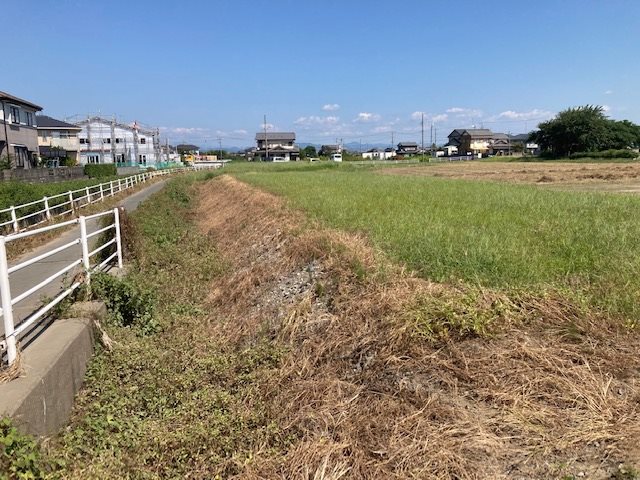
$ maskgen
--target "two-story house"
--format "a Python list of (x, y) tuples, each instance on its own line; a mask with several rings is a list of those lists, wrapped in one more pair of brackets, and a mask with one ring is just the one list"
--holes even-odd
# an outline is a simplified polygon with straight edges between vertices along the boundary
[(449, 140), (445, 148), (452, 149), (456, 149), (458, 154), (463, 155), (467, 155), (471, 154), (476, 155), (504, 155), (508, 154), (511, 148), (511, 143), (508, 135), (501, 133), (495, 133), (488, 129), (455, 129), (448, 136)]
[(0, 127), (0, 160), (9, 162), (11, 168), (29, 169), (38, 165), (38, 138), (36, 124), (36, 112), (41, 111), (42, 107), (4, 92), (0, 91)]
[(78, 135), (79, 139), (79, 164), (106, 163), (115, 163), (121, 166), (138, 166), (142, 167), (153, 166), (161, 161), (159, 131), (142, 128), (136, 124), (129, 125), (96, 116), (76, 122), (81, 129)]
[(329, 156), (333, 154), (342, 153), (342, 146), (339, 144), (331, 144), (329, 145), (321, 145), (321, 147), (318, 153), (318, 155), (323, 156)]
[(261, 132), (256, 134), (255, 138), (256, 142), (256, 148), (254, 151), (254, 158), (264, 161), (297, 161), (300, 153), (299, 147), (295, 146), (295, 132)]
[(73, 165), (78, 163), (79, 140), (78, 135), (81, 130), (79, 126), (59, 120), (43, 115), (36, 116), (37, 123), (37, 127), (39, 151), (41, 158), (45, 160), (53, 161), (56, 166), (60, 165), (66, 159)]
[(397, 146), (396, 154), (400, 156), (408, 156), (415, 155), (419, 153), (417, 143), (413, 142), (400, 142)]

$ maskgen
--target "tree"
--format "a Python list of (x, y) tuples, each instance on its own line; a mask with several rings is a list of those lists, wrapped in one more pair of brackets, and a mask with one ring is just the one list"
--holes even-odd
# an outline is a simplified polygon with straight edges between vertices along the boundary
[(305, 147), (302, 151), (302, 157), (306, 158), (309, 157), (313, 157), (317, 156), (317, 152), (315, 146), (311, 145)]
[(553, 156), (567, 156), (577, 152), (593, 152), (611, 149), (620, 149), (636, 147), (640, 144), (640, 127), (626, 120), (622, 121), (616, 121), (607, 118), (601, 106), (588, 105), (575, 108), (570, 108), (559, 113), (555, 118), (539, 124), (539, 130), (531, 134), (530, 139), (539, 144), (542, 151)]
[(176, 148), (179, 154), (192, 153), (199, 150), (199, 147), (195, 145), (187, 144), (180, 144), (176, 146)]

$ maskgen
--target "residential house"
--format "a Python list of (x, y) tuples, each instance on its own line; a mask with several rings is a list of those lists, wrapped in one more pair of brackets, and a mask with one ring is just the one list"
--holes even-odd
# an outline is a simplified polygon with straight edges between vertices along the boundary
[(81, 129), (79, 136), (79, 164), (116, 163), (121, 166), (138, 166), (142, 167), (153, 166), (161, 162), (159, 131), (140, 127), (137, 123), (129, 125), (112, 120), (96, 116), (77, 122)]
[(400, 156), (409, 156), (418, 154), (419, 152), (417, 143), (413, 142), (400, 142), (397, 146), (396, 154)]
[(511, 151), (511, 145), (510, 140), (508, 135), (503, 133), (494, 133), (490, 146), (489, 154), (499, 156), (510, 155)]
[(256, 134), (255, 138), (257, 146), (254, 151), (254, 157), (262, 161), (296, 161), (299, 159), (300, 152), (299, 148), (295, 145), (295, 132), (261, 132)]
[(333, 154), (342, 153), (342, 146), (338, 144), (334, 144), (336, 145), (322, 145), (318, 153), (318, 155), (325, 156), (329, 156)]
[(4, 92), (0, 91), (0, 119), (3, 123), (0, 127), (0, 159), (9, 161), (10, 168), (30, 169), (38, 165), (38, 137), (36, 123), (36, 112), (41, 111), (42, 107)]
[(503, 133), (495, 133), (488, 129), (455, 129), (448, 136), (449, 140), (445, 147), (451, 156), (455, 148), (457, 154), (462, 155), (469, 155), (471, 154), (480, 156), (493, 155), (505, 155), (509, 153), (511, 149), (511, 145), (509, 136)]
[[(522, 154), (535, 155), (540, 155), (540, 148), (538, 144), (534, 142), (529, 141), (530, 134), (519, 134), (509, 136), (512, 147), (512, 155), (514, 153), (518, 155)], [(516, 147), (517, 152), (513, 152), (514, 148), (513, 147)]]
[(395, 151), (391, 148), (387, 148), (383, 150), (378, 149), (374, 148), (362, 153), (363, 159), (380, 160), (385, 160), (393, 158), (395, 155)]
[(39, 152), (42, 159), (52, 161), (56, 167), (61, 164), (63, 160), (67, 159), (72, 164), (78, 163), (78, 156), (79, 146), (78, 133), (82, 130), (79, 126), (59, 120), (43, 115), (36, 115)]

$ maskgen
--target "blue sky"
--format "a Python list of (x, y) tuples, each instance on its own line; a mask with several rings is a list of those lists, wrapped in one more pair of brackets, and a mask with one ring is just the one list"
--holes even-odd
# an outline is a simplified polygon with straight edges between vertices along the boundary
[(157, 127), (173, 142), (192, 142), (205, 147), (216, 147), (220, 136), (224, 146), (250, 146), (266, 115), (271, 128), (296, 132), (299, 142), (332, 143), (339, 137), (346, 142), (378, 143), (403, 140), (420, 141), (420, 112), (424, 112), (427, 126), (434, 122), (441, 143), (452, 128), (479, 126), (516, 134), (534, 128), (538, 122), (565, 108), (585, 104), (603, 104), (612, 118), (627, 118), (640, 124), (640, 0), (443, 1), (269, 0), (158, 1), (0, 0), (2, 17), (14, 19), (4, 23), (3, 76), (0, 89), (43, 105), (44, 113), (60, 118), (98, 113)]

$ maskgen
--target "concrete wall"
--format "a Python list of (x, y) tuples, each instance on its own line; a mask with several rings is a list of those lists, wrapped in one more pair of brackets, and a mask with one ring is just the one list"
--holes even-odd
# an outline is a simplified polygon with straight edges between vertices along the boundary
[(141, 171), (139, 167), (117, 167), (117, 174), (120, 175), (134, 175), (140, 173)]
[(72, 179), (84, 179), (88, 178), (84, 173), (84, 167), (60, 167), (58, 168), (38, 168), (25, 170), (21, 169), (3, 170), (1, 172), (0, 180), (5, 181), (21, 181), (31, 183), (36, 183), (57, 182)]

